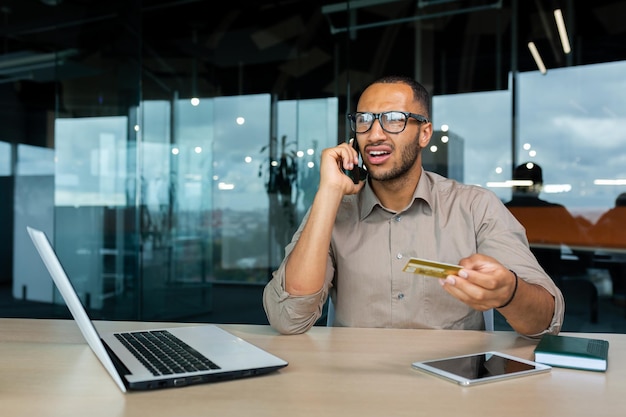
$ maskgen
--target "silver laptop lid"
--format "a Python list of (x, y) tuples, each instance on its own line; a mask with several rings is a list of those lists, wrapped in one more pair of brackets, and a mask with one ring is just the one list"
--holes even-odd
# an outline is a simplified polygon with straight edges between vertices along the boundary
[(46, 266), (65, 302), (88, 344), (122, 392), (126, 392), (126, 387), (123, 382), (105, 348), (96, 329), (87, 314), (71, 283), (57, 257), (45, 233), (39, 230), (27, 226), (27, 230), (41, 258)]

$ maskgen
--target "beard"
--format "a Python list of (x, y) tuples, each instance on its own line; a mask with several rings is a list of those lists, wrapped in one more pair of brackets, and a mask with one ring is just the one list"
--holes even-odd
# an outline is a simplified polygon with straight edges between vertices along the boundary
[(395, 181), (404, 177), (414, 166), (416, 164), (422, 148), (419, 144), (419, 131), (414, 141), (412, 142), (402, 150), (400, 163), (398, 166), (394, 166), (391, 170), (376, 174), (371, 171), (368, 171), (369, 175), (373, 180), (380, 181)]

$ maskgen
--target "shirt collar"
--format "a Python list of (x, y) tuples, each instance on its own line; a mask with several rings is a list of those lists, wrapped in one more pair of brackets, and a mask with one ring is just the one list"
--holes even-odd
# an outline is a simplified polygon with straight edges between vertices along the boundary
[[(359, 216), (361, 221), (368, 216), (374, 209), (377, 205), (384, 209), (378, 198), (371, 187), (369, 178), (368, 178), (365, 185), (359, 194)], [(416, 200), (422, 200), (427, 204), (431, 211), (433, 210), (433, 193), (432, 191), (434, 182), (430, 172), (428, 172), (422, 169), (422, 174), (413, 195), (413, 203)]]

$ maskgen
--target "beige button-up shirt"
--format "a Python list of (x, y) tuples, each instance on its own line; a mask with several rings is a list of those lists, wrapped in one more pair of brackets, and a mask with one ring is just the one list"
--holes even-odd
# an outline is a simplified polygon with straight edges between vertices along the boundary
[(284, 290), (286, 260), (301, 234), (307, 215), (285, 250), (285, 258), (264, 289), (263, 302), (270, 325), (283, 334), (304, 333), (321, 317), (323, 307), (329, 294), (335, 307), (335, 326), (456, 329), (484, 329), (483, 315), (447, 293), (434, 278), (402, 271), (411, 256), (455, 264), (462, 258), (478, 252), (493, 257), (526, 281), (546, 288), (555, 297), (555, 312), (549, 328), (542, 333), (559, 333), (564, 318), (564, 300), (560, 291), (538, 263), (529, 248), (524, 228), (492, 191), (476, 186), (462, 184), (434, 173), (423, 171), (411, 204), (400, 212), (384, 209), (368, 183), (357, 195), (345, 196), (337, 213), (328, 254), (324, 287), (317, 293), (305, 296), (292, 296)]

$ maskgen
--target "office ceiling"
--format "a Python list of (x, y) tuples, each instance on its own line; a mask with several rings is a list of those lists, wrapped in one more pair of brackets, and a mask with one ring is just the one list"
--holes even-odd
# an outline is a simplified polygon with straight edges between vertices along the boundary
[[(286, 99), (346, 94), (348, 79), (353, 89), (384, 73), (413, 73), (418, 61), (418, 74), (434, 93), (452, 93), (506, 88), (508, 70), (515, 64), (520, 71), (533, 71), (537, 68), (525, 45), (530, 40), (535, 41), (549, 70), (560, 67), (626, 59), (626, 26), (622, 24), (626, 11), (626, 1), (610, 0), (580, 1), (500, 0), (358, 0), (350, 3), (351, 12), (345, 11), (345, 2), (292, 0), (252, 1), (236, 0), (218, 4), (204, 0), (4, 0), (0, 6), (2, 49), (0, 57), (0, 84), (22, 80), (38, 83), (93, 77), (107, 67), (107, 73), (133, 80), (132, 67), (141, 62), (143, 93), (146, 97), (166, 97), (176, 91), (184, 95), (195, 89), (205, 96), (272, 92)], [(562, 51), (552, 16), (553, 7), (563, 7), (574, 53), (566, 56)], [(510, 11), (516, 3), (519, 17), (512, 21)], [(512, 40), (510, 36), (512, 25), (518, 25), (518, 36)], [(416, 24), (422, 28), (420, 41), (416, 40)]]

